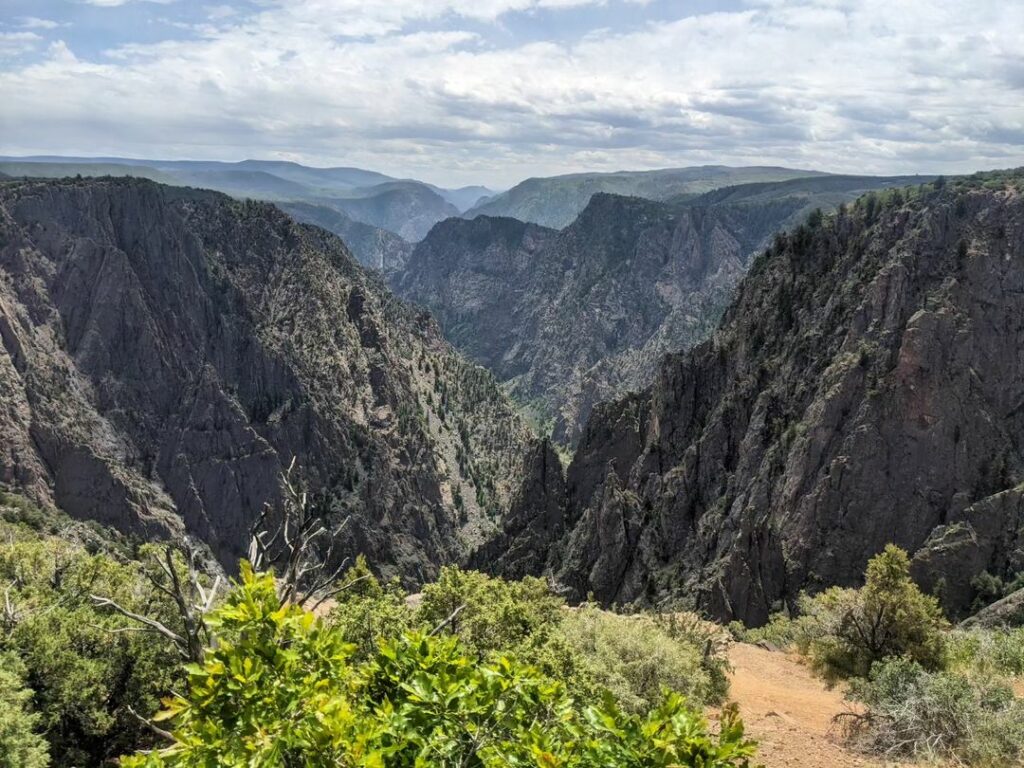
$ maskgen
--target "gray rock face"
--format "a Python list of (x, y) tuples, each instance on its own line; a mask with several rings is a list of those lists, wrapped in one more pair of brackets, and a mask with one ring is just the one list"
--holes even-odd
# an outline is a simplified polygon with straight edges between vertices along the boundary
[(592, 591), (601, 601), (668, 603), (686, 599), (719, 618), (737, 617), (756, 624), (804, 589), (856, 584), (869, 558), (891, 541), (915, 554), (915, 571), (926, 585), (944, 577), (943, 599), (954, 613), (968, 607), (970, 579), (985, 569), (1006, 579), (1024, 565), (1024, 527), (1020, 484), (1024, 478), (1024, 355), (1024, 181), (1009, 174), (899, 197), (869, 197), (833, 218), (799, 227), (756, 261), (712, 339), (685, 354), (667, 356), (649, 389), (594, 410), (567, 474), (566, 534), (543, 558), (578, 599)]
[(967, 629), (976, 628), (1010, 628), (1024, 626), (1024, 589), (1020, 589), (984, 608), (961, 623), (962, 627)]
[(532, 438), (487, 373), (454, 354), (430, 319), (401, 304), (355, 263), (341, 241), (319, 229), (298, 225), (271, 205), (237, 202), (215, 193), (169, 188), (139, 179), (95, 179), (2, 183), (0, 196), (0, 481), (21, 487), (38, 500), (146, 537), (197, 535), (230, 567), (243, 551), (250, 522), (264, 505), (280, 501), (280, 472), (295, 456), (310, 489), (334, 518), (351, 517), (344, 544), (350, 552), (366, 551), (384, 570), (412, 581), (430, 576), (439, 563), (459, 560), (489, 535), (512, 495), (511, 483)]
[(393, 274), (391, 284), (399, 294), (432, 310), (453, 345), (494, 372), (520, 401), (531, 404), (552, 427), (554, 440), (574, 445), (594, 404), (649, 385), (661, 355), (690, 347), (708, 338), (753, 257), (778, 229), (803, 218), (816, 205), (828, 209), (869, 189), (898, 183), (896, 179), (822, 176), (770, 184), (750, 184), (671, 204), (598, 193), (571, 225), (559, 232), (512, 219), (481, 216), (469, 221), (454, 219), (440, 223), (415, 249), (404, 269)]
[(280, 208), (300, 222), (319, 226), (340, 237), (360, 263), (388, 275), (402, 268), (412, 251), (413, 245), (390, 231), (354, 220), (341, 211), (327, 204), (297, 203), (278, 203)]
[(500, 572), (508, 578), (520, 579), (525, 576), (538, 574), (548, 567), (547, 556), (552, 542), (564, 535), (565, 485), (564, 472), (558, 456), (549, 441), (543, 439), (534, 446), (524, 462), (521, 483), (514, 496), (500, 531), (472, 554), (469, 566), (482, 570)]

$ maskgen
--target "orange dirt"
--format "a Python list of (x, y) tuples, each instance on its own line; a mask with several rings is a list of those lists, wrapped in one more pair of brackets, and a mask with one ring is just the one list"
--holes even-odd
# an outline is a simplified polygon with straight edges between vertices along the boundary
[(796, 657), (737, 642), (729, 648), (729, 657), (734, 670), (731, 676), (730, 698), (738, 704), (749, 735), (759, 742), (758, 761), (768, 768), (875, 768), (899, 765), (866, 755), (844, 746), (841, 731), (832, 721), (835, 714), (851, 709), (839, 689), (828, 690)]

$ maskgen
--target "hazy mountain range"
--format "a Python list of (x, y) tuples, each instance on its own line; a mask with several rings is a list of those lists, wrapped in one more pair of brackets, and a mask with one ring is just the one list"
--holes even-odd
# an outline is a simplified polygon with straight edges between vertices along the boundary
[[(362, 263), (378, 267), (391, 262), (396, 243), (384, 233), (390, 233), (410, 242), (421, 239), (437, 221), (454, 216), (494, 192), (480, 186), (446, 189), (411, 179), (398, 179), (371, 171), (351, 167), (313, 168), (290, 162), (247, 160), (235, 163), (204, 161), (164, 161), (140, 159), (38, 156), (22, 158), (0, 158), (0, 171), (10, 176), (47, 177), (124, 175), (149, 179), (167, 184), (212, 189), (239, 198), (304, 204), (292, 211), (298, 218), (334, 222), (332, 230), (341, 235), (351, 235), (356, 228), (360, 231), (352, 246)], [(365, 229), (353, 227), (353, 222), (385, 231), (377, 236)]]
[(482, 215), (509, 217), (557, 229), (568, 226), (587, 205), (594, 194), (607, 193), (656, 200), (664, 200), (684, 195), (697, 195), (720, 187), (755, 182), (781, 181), (787, 179), (823, 175), (819, 172), (773, 167), (751, 167), (700, 166), (649, 171), (626, 171), (610, 173), (583, 173), (526, 180), (506, 191), (483, 200), (464, 214), (467, 218)]

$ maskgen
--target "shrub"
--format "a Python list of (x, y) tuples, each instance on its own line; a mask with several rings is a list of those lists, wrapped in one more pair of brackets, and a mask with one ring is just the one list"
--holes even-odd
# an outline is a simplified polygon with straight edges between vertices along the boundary
[(583, 606), (568, 612), (562, 623), (562, 632), (569, 646), (576, 651), (581, 685), (610, 691), (623, 709), (630, 712), (647, 711), (659, 701), (665, 688), (685, 694), (694, 703), (720, 702), (727, 691), (726, 660), (713, 653), (710, 647), (674, 637), (652, 617), (643, 615), (623, 616), (603, 611), (593, 606)]
[(761, 627), (747, 628), (740, 622), (732, 622), (728, 629), (736, 639), (748, 643), (760, 643), (779, 650), (796, 650), (806, 654), (811, 642), (822, 634), (826, 616), (835, 596), (824, 593), (813, 599), (802, 593), (798, 601), (798, 613), (794, 618), (785, 612), (778, 612), (771, 615), (768, 622)]
[(853, 716), (852, 734), (871, 749), (891, 755), (930, 759), (951, 759), (972, 765), (997, 767), (1014, 764), (1024, 756), (1024, 703), (1014, 697), (1012, 690), (1004, 685), (980, 677), (940, 671), (930, 673), (914, 660), (893, 658), (874, 665), (869, 680), (856, 680), (851, 684), (850, 697), (859, 701), (868, 709), (865, 715)]
[(178, 657), (152, 634), (140, 633), (128, 619), (94, 607), (89, 594), (104, 594), (133, 609), (173, 623), (170, 602), (143, 577), (137, 563), (122, 564), (106, 554), (89, 555), (81, 545), (52, 536), (29, 535), (22, 522), (5, 528), (0, 543), (0, 583), (12, 585), (9, 594), (15, 616), (0, 634), (0, 651), (9, 651), (21, 660), (32, 689), (39, 730), (48, 743), (50, 755), (56, 765), (96, 765), (127, 750), (152, 743), (153, 736), (130, 711), (152, 710), (177, 679)]
[(450, 619), (442, 631), (458, 636), (464, 648), (483, 660), (496, 653), (515, 657), (588, 697), (598, 698), (603, 690), (611, 691), (625, 711), (646, 711), (661, 701), (663, 687), (683, 693), (695, 704), (721, 701), (727, 690), (727, 660), (718, 645), (710, 644), (708, 636), (688, 631), (681, 622), (647, 616), (619, 616), (588, 605), (569, 611), (543, 580), (529, 577), (520, 581), (509, 581), (451, 567), (443, 569), (436, 583), (424, 586), (422, 602), (414, 624), (426, 632)]
[(985, 676), (1024, 676), (1024, 627), (1011, 629), (982, 629), (960, 630), (949, 633), (947, 642), (949, 663), (949, 667), (962, 671)]
[(348, 642), (354, 645), (353, 658), (360, 660), (368, 659), (377, 652), (379, 645), (384, 639), (397, 636), (414, 625), (413, 613), (406, 604), (405, 593), (396, 582), (382, 585), (370, 571), (364, 558), (360, 555), (355, 565), (345, 576), (343, 582), (351, 586), (340, 593), (328, 616), (327, 623)]
[(421, 603), (416, 618), (418, 624), (427, 628), (436, 627), (447, 621), (445, 628), (448, 633), (457, 634), (464, 647), (482, 658), (493, 651), (529, 656), (549, 639), (561, 618), (564, 601), (552, 594), (544, 580), (528, 577), (520, 581), (506, 581), (473, 571), (465, 571), (455, 567), (445, 567), (435, 583), (424, 586)]
[(943, 631), (947, 626), (936, 598), (922, 593), (910, 577), (908, 556), (903, 550), (891, 545), (868, 563), (865, 586), (858, 590), (832, 588), (811, 599), (806, 606), (810, 619), (806, 620), (805, 639), (813, 668), (829, 681), (854, 677), (867, 677), (874, 663), (890, 657), (904, 656), (929, 669), (937, 669), (943, 665), (945, 649)]
[(30, 711), (32, 691), (24, 686), (24, 668), (19, 659), (10, 653), (0, 653), (0, 768), (44, 768), (50, 764), (46, 742), (37, 731), (40, 716)]
[(578, 768), (600, 766), (735, 768), (747, 767), (754, 750), (734, 710), (726, 709), (718, 736), (712, 736), (702, 715), (686, 706), (678, 694), (666, 694), (657, 708), (644, 715), (623, 714), (609, 696), (599, 703), (579, 703), (562, 684), (515, 660), (499, 656), (481, 662), (475, 651), (467, 654), (458, 636), (432, 637), (414, 632), (384, 641), (372, 659), (359, 665), (352, 662), (353, 645), (344, 642), (340, 634), (295, 605), (280, 606), (271, 576), (255, 574), (243, 563), (241, 582), (210, 620), (218, 641), (201, 666), (189, 666), (187, 694), (171, 699), (155, 719), (173, 723), (174, 743), (162, 750), (123, 759), (124, 768), (199, 768), (213, 765), (422, 767), (427, 766)]

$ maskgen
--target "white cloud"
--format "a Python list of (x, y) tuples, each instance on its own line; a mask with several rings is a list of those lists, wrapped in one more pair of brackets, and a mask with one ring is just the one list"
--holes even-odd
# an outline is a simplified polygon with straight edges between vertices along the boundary
[(50, 30), (58, 28), (61, 24), (53, 20), (29, 16), (17, 18), (17, 26), (26, 29), (39, 29)]
[(42, 38), (38, 34), (31, 32), (0, 32), (0, 58), (4, 58), (12, 56), (17, 56), (33, 50)]
[[(508, 184), (523, 176), (591, 168), (651, 167), (709, 162), (774, 163), (855, 172), (959, 171), (1024, 163), (1024, 74), (1019, 53), (1024, 47), (1024, 4), (977, 0), (968, 7), (957, 0), (809, 0), (802, 2), (759, 0), (738, 11), (696, 15), (626, 33), (595, 31), (569, 43), (552, 40), (494, 46), (458, 19), (491, 22), (510, 12), (591, 0), (308, 0), (276, 3), (246, 20), (224, 15), (198, 39), (121, 47), (104, 60), (84, 61), (57, 47), (41, 62), (0, 72), (0, 131), (8, 152), (54, 151), (202, 157), (289, 156), (312, 162), (343, 162), (450, 183), (477, 181)], [(430, 20), (443, 31), (414, 31)]]

